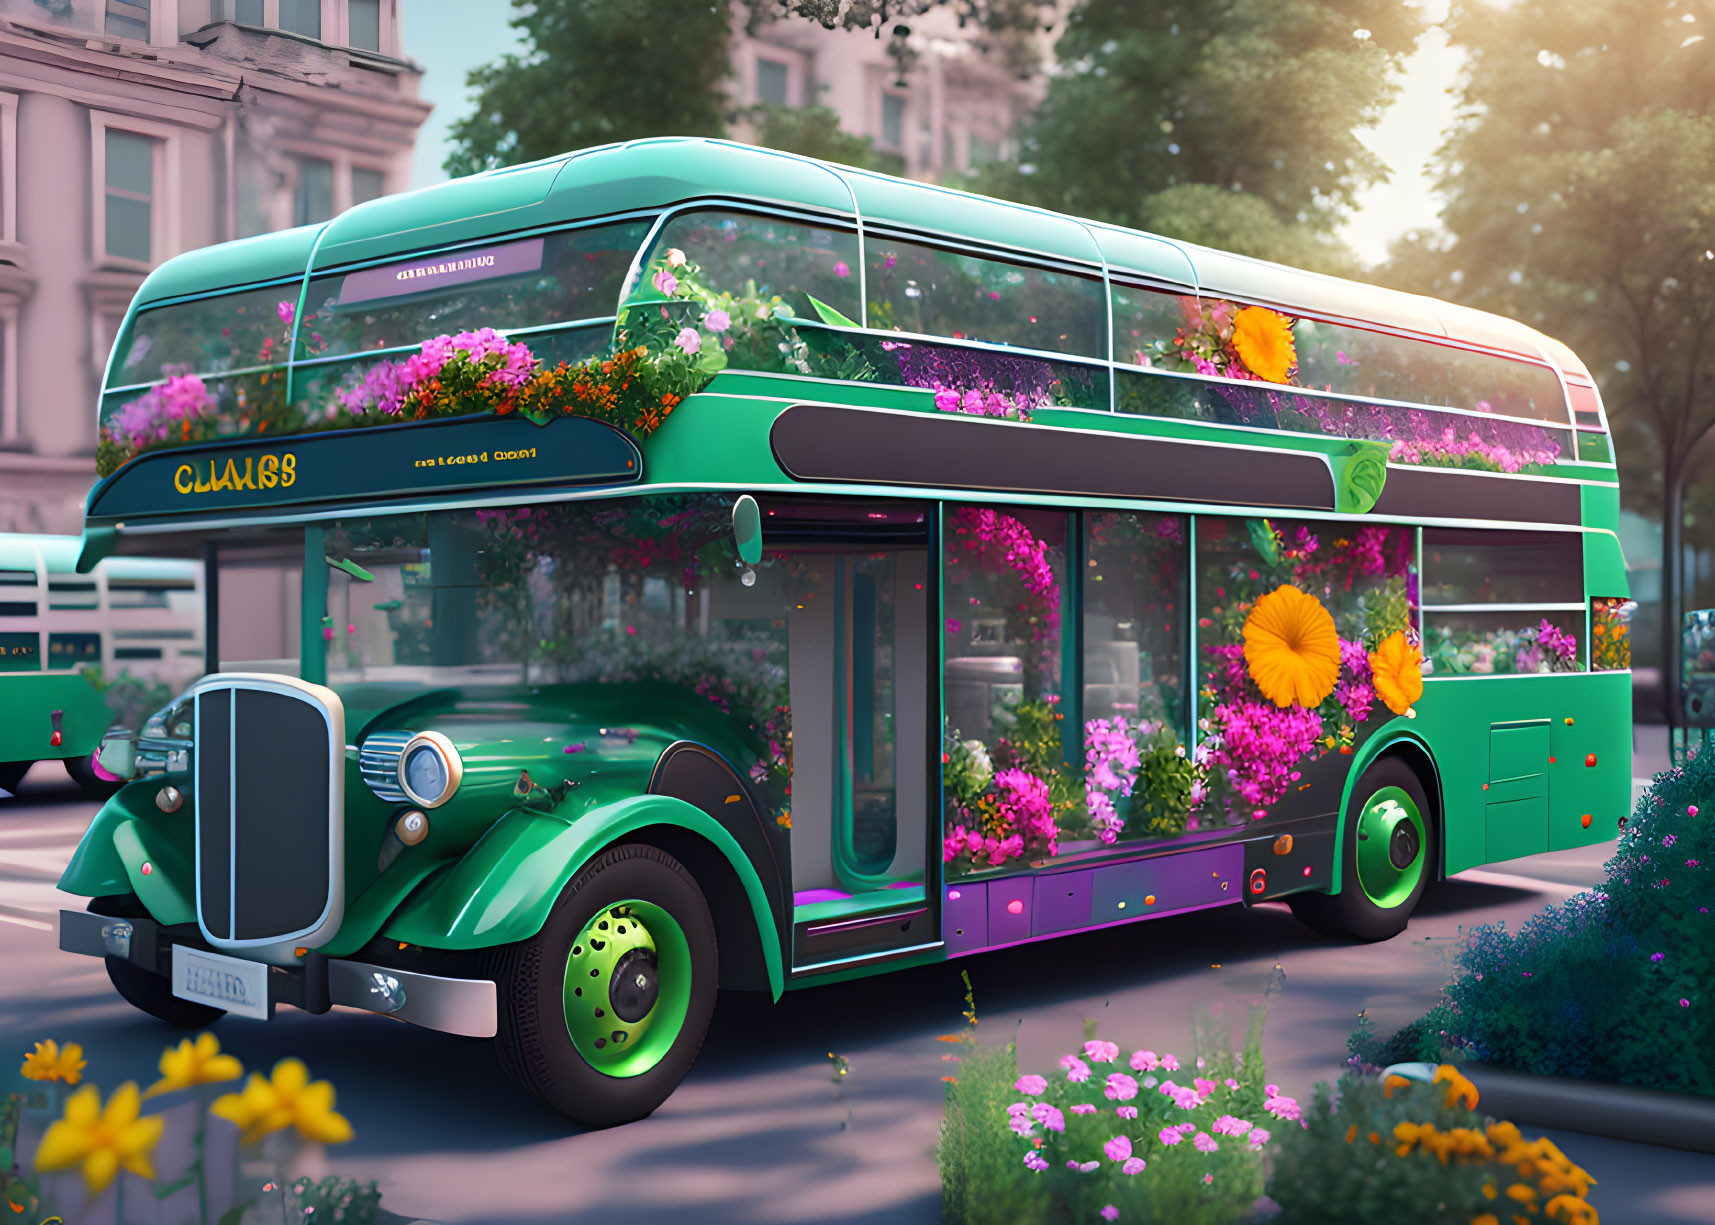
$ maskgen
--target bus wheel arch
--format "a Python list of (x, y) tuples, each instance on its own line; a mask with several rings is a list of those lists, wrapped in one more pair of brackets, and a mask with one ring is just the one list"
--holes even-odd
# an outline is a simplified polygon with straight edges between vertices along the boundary
[(1410, 916), (1438, 872), (1443, 852), (1438, 790), (1425, 786), (1420, 770), (1433, 770), (1432, 759), (1424, 759), (1420, 745), (1404, 751), (1392, 745), (1369, 760), (1349, 788), (1335, 850), (1341, 883), (1337, 892), (1293, 894), (1287, 900), (1296, 918), (1320, 934), (1367, 941), (1386, 940), (1404, 931)]

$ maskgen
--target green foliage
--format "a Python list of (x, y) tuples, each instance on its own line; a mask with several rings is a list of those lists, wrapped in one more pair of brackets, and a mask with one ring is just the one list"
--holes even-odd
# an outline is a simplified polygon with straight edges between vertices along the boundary
[(303, 1222), (338, 1222), (342, 1225), (370, 1225), (380, 1210), (381, 1194), (374, 1181), (365, 1182), (330, 1176), (315, 1182), (307, 1178), (299, 1178), (290, 1188), (294, 1204), (294, 1217)]
[(1446, 1042), (1446, 1034), (1433, 1028), (1440, 1015), (1435, 1011), (1406, 1025), (1387, 1038), (1380, 1037), (1366, 1011), (1359, 1013), (1359, 1025), (1348, 1038), (1348, 1064), (1358, 1069), (1379, 1069), (1401, 1063), (1422, 1062), (1439, 1063), (1442, 1059)]
[(973, 809), (992, 781), (994, 769), (986, 748), (980, 740), (960, 740), (958, 730), (948, 725), (944, 737), (943, 782), (948, 795), (959, 807)]
[(1365, 592), (1361, 601), (1364, 647), (1369, 651), (1375, 651), (1383, 639), (1396, 632), (1408, 632), (1411, 625), (1411, 612), (1406, 579), (1402, 576), (1391, 576), (1375, 587)]
[(960, 1041), (956, 1075), (948, 1085), (937, 1150), (942, 1186), (943, 1221), (971, 1225), (1008, 1225), (1046, 1220), (1048, 1198), (1044, 1184), (1032, 1179), (1021, 1164), (1017, 1138), (1005, 1127), (1006, 1107), (1018, 1098), (1011, 1086), (1018, 1075), (1015, 1044), (981, 1047), (969, 1033)]
[(1184, 832), (1192, 800), (1192, 789), (1197, 777), (1197, 768), (1178, 740), (1172, 729), (1164, 727), (1140, 747), (1140, 765), (1134, 789), (1129, 823), (1136, 825), (1141, 819), (1142, 828), (1152, 836), (1170, 836)]
[[(1510, 934), (1502, 923), (1467, 931), (1457, 955), (1458, 973), (1445, 990), (1445, 1002), (1419, 1023), (1419, 1049), (1445, 1030), (1448, 1043), (1485, 1062), (1527, 1071), (1715, 1095), (1715, 1022), (1710, 1006), (1715, 964), (1715, 752), (1705, 751), (1684, 767), (1659, 774), (1620, 836), (1603, 888), (1546, 908)], [(1405, 1043), (1398, 1038), (1385, 1049), (1395, 1051)]]
[(1358, 191), (1382, 177), (1383, 165), (1353, 134), (1380, 114), (1392, 95), (1399, 58), (1418, 32), (1417, 14), (1390, 0), (1210, 0), (1196, 4), (1164, 4), (1146, 0), (1088, 0), (1075, 8), (1056, 49), (1060, 69), (1022, 133), (1019, 162), (978, 174), (978, 187), (995, 194), (1292, 263), (1337, 270), (1350, 262), (1329, 234)]
[(123, 669), (109, 679), (98, 666), (91, 665), (84, 668), (81, 675), (101, 693), (112, 715), (113, 724), (137, 733), (149, 716), (168, 705), (176, 694), (173, 688), (163, 682), (141, 678)]
[(761, 103), (749, 109), (746, 115), (756, 130), (756, 143), (763, 146), (854, 167), (898, 175), (906, 173), (901, 155), (876, 151), (870, 137), (851, 134), (841, 130), (839, 113), (826, 106), (795, 107), (772, 103)]

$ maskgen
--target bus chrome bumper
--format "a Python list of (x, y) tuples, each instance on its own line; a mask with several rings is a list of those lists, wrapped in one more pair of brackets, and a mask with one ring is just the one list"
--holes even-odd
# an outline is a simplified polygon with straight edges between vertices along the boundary
[[(452, 978), (318, 955), (311, 951), (301, 967), (267, 967), (267, 1013), (282, 1002), (316, 1014), (338, 1004), (392, 1017), (429, 1029), (470, 1037), (494, 1037), (497, 1032), (497, 993), (492, 980)], [(61, 910), (58, 942), (61, 950), (82, 955), (121, 958), (166, 978), (172, 974), (173, 947), (194, 949), (204, 956), (227, 956), (198, 942), (164, 932), (152, 919), (110, 917), (83, 911)], [(262, 963), (243, 962), (246, 969)]]

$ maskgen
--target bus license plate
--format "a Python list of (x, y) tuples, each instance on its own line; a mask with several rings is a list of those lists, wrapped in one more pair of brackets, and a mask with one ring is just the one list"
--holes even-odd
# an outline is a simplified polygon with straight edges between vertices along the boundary
[(175, 945), (172, 950), (172, 993), (179, 998), (223, 1009), (230, 1014), (269, 1020), (268, 995), (268, 965)]

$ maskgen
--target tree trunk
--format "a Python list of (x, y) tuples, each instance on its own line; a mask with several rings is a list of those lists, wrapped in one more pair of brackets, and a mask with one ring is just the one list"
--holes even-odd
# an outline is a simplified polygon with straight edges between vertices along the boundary
[(1670, 457), (1664, 467), (1662, 568), (1661, 577), (1662, 691), (1665, 721), (1671, 729), (1683, 721), (1681, 691), (1681, 610), (1683, 603), (1683, 560), (1684, 480), (1686, 464)]

